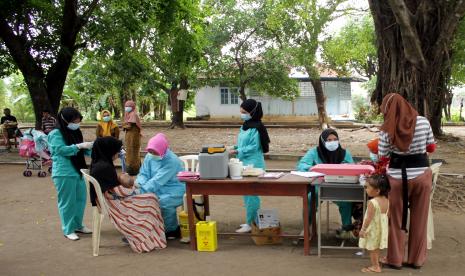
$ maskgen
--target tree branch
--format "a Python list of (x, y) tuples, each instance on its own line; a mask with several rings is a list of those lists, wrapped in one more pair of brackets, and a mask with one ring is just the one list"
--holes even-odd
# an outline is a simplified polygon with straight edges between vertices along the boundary
[(403, 42), (404, 53), (407, 60), (417, 67), (422, 70), (426, 68), (426, 62), (422, 50), (420, 41), (413, 21), (413, 18), (404, 1), (405, 0), (388, 0), (388, 2), (399, 26), (401, 35)]
[(89, 6), (87, 10), (83, 13), (81, 17), (82, 25), (86, 25), (85, 24), (89, 18), (95, 8), (97, 7), (99, 0), (93, 0), (91, 4)]

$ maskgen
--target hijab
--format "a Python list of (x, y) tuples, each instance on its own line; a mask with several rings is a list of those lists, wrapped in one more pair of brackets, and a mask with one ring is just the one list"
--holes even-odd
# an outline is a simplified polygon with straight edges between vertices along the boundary
[[(107, 137), (97, 138), (94, 143), (91, 156), (92, 160), (91, 163), (90, 174), (99, 182), (102, 192), (103, 193), (114, 187), (120, 185), (118, 181), (116, 170), (113, 163), (113, 156), (121, 150), (122, 146), (122, 141), (110, 136)], [(97, 197), (93, 186), (91, 186), (91, 191), (90, 193), (92, 205), (95, 206)]]
[[(82, 121), (82, 116), (79, 111), (72, 107), (64, 107), (58, 114), (56, 125), (63, 137), (66, 145), (78, 144), (83, 142), (83, 137), (82, 133), (80, 129), (75, 130), (71, 130), (66, 126), (70, 123), (79, 118)], [(73, 166), (79, 174), (81, 174), (80, 169), (88, 168), (86, 164), (83, 150), (79, 150), (75, 156), (71, 156), (70, 159)]]
[(146, 150), (148, 151), (149, 149), (154, 151), (158, 153), (159, 156), (163, 158), (167, 151), (169, 147), (169, 143), (166, 136), (162, 133), (159, 133), (150, 139), (147, 145)]
[(332, 134), (336, 136), (339, 139), (337, 132), (333, 129), (328, 128), (324, 130), (321, 134), (319, 138), (319, 144), (317, 148), (318, 155), (322, 162), (326, 164), (338, 164), (342, 163), (345, 158), (346, 152), (346, 150), (341, 147), (340, 143), (339, 142), (339, 147), (334, 151), (330, 151), (325, 147), (325, 143), (330, 135)]
[(107, 113), (110, 114), (111, 114), (111, 112), (107, 110), (103, 110), (101, 113), (101, 118), (98, 124), (102, 129), (103, 130), (102, 137), (111, 136), (111, 131), (116, 128), (119, 126), (111, 119), (109, 122), (105, 122), (103, 119), (103, 114)]
[(132, 111), (130, 112), (125, 112), (124, 117), (125, 124), (126, 123), (135, 123), (141, 131), (141, 124), (140, 119), (136, 111), (136, 105), (134, 101), (130, 100), (125, 103), (125, 106), (132, 107)]
[(251, 128), (255, 128), (259, 132), (262, 149), (263, 153), (267, 153), (269, 151), (269, 147), (270, 139), (266, 128), (261, 120), (263, 116), (263, 112), (262, 108), (261, 103), (256, 101), (253, 99), (248, 99), (241, 103), (241, 108), (247, 111), (251, 115), (251, 119), (244, 122), (242, 128), (245, 131)]
[(413, 140), (418, 113), (407, 100), (405, 100), (400, 94), (392, 93), (388, 93), (383, 99), (380, 109), (384, 116), (384, 122), (380, 128), (383, 131), (389, 135), (390, 143), (395, 146), (401, 151), (404, 152), (408, 151), (409, 147)]

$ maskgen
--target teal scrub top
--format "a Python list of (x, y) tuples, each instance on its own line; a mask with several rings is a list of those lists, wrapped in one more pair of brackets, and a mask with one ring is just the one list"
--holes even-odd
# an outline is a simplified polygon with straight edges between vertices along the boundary
[[(309, 169), (315, 165), (319, 164), (323, 164), (324, 162), (319, 158), (317, 148), (315, 147), (309, 150), (308, 150), (306, 154), (301, 158), (296, 167), (297, 170), (300, 171), (304, 172), (309, 171)], [(344, 160), (340, 163), (354, 163), (353, 159), (349, 151), (346, 148), (346, 152)]]
[(252, 165), (256, 168), (260, 168), (265, 169), (265, 164), (262, 147), (261, 146), (260, 135), (256, 128), (249, 128), (248, 130), (244, 130), (241, 126), (237, 144), (234, 148), (238, 151), (237, 156), (240, 161), (245, 165)]
[[(70, 176), (79, 177), (80, 175), (73, 165), (70, 158), (71, 156), (75, 156), (80, 151), (76, 145), (67, 145), (59, 129), (55, 129), (48, 134), (47, 140), (49, 149), (51, 154), (51, 158), (53, 163), (52, 177), (63, 177)], [(85, 155), (90, 155), (91, 150), (85, 150)]]

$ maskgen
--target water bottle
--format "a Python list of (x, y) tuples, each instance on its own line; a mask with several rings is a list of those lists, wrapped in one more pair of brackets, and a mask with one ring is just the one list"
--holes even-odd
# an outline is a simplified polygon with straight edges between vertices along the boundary
[(124, 173), (126, 172), (126, 168), (125, 159), (126, 151), (123, 149), (121, 149), (118, 155), (119, 155), (120, 161), (121, 159), (121, 164), (122, 172)]

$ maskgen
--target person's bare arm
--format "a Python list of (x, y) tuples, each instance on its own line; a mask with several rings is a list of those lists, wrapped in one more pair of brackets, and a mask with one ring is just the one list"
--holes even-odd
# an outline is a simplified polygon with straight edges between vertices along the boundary
[(362, 229), (361, 227), (360, 233), (360, 237), (365, 238), (366, 236), (366, 231), (370, 224), (374, 216), (375, 211), (374, 208), (373, 204), (370, 200), (368, 203), (366, 217), (363, 222)]
[(126, 173), (123, 173), (118, 175), (118, 180), (121, 185), (126, 188), (132, 188), (134, 184), (134, 179)]

